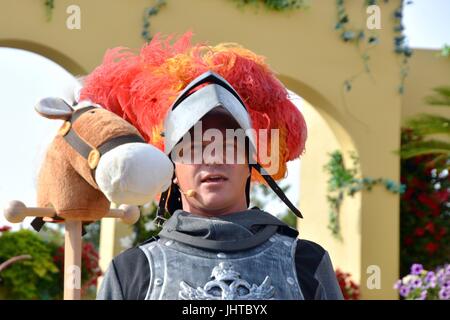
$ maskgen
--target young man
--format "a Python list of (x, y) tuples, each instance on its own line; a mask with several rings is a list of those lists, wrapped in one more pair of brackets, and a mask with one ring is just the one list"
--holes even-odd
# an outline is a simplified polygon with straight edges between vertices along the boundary
[[(165, 152), (174, 164), (175, 172), (171, 187), (161, 195), (157, 220), (163, 227), (158, 236), (124, 252), (115, 257), (107, 269), (97, 299), (225, 299), (247, 300), (262, 299), (343, 299), (328, 253), (323, 248), (312, 242), (297, 238), (298, 232), (273, 216), (255, 207), (250, 209), (250, 181), (262, 178), (296, 215), (302, 215), (290, 202), (272, 178), (284, 176), (286, 161), (296, 157), (303, 151), (307, 128), (299, 111), (288, 100), (286, 90), (276, 79), (259, 56), (240, 48), (190, 46), (185, 38), (168, 48), (158, 47), (158, 39), (148, 45), (153, 51), (144, 49), (140, 55), (151, 55), (136, 60), (147, 61), (143, 74), (130, 58), (125, 63), (128, 72), (120, 72), (110, 57), (87, 80), (82, 96), (117, 112), (118, 106), (110, 103), (119, 101), (126, 117), (149, 137), (149, 141), (157, 146), (159, 140), (154, 134), (159, 125), (158, 118), (149, 126), (142, 127), (150, 110), (154, 111), (163, 98), (176, 92), (177, 96), (166, 112), (155, 112), (164, 116), (163, 144)], [(270, 151), (270, 161), (275, 167), (259, 163), (263, 143)], [(125, 78), (110, 75), (117, 74), (128, 74), (136, 72), (133, 84), (119, 82)], [(146, 93), (140, 97), (140, 91), (115, 92), (114, 86), (138, 88)], [(264, 140), (258, 133), (268, 128), (276, 130)], [(159, 91), (152, 91), (158, 84), (165, 84)], [(167, 220), (163, 217), (166, 210), (172, 216)], [(95, 86), (103, 82), (109, 83), (100, 89)], [(190, 77), (189, 71), (201, 76)], [(179, 85), (187, 79), (191, 80), (184, 85)], [(148, 104), (138, 106), (144, 100)], [(225, 79), (232, 79), (233, 85)]]

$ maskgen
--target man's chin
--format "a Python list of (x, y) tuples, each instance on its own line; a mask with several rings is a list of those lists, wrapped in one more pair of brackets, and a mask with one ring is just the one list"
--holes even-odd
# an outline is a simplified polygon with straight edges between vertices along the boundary
[(224, 210), (227, 206), (226, 202), (224, 202), (224, 198), (223, 195), (215, 194), (214, 195), (207, 198), (208, 199), (203, 199), (202, 204), (205, 209), (212, 212), (216, 212), (218, 213), (222, 210)]

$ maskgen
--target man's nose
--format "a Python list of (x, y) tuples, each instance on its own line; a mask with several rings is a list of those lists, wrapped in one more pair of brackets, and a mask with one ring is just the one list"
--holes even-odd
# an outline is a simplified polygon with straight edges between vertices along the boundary
[[(215, 152), (205, 152), (205, 149), (203, 149), (203, 163), (206, 164), (222, 165), (227, 164), (235, 164), (239, 163), (240, 156), (239, 152), (235, 150), (235, 147), (224, 146), (222, 150), (218, 148), (213, 151)], [(245, 157), (242, 158), (245, 159)]]
[(217, 156), (205, 156), (203, 162), (206, 165), (219, 165), (224, 164), (223, 159)]

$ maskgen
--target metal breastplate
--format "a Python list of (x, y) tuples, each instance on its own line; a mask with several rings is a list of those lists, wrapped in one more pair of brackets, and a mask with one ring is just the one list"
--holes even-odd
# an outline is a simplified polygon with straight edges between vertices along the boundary
[(202, 300), (251, 300), (264, 299), (299, 300), (303, 298), (296, 274), (294, 261), (295, 245), (295, 239), (281, 234), (274, 234), (268, 241), (254, 248), (243, 251), (225, 253), (208, 251), (192, 247), (173, 240), (163, 238), (140, 247), (147, 257), (150, 265), (151, 272), (149, 288), (145, 300), (171, 299)]

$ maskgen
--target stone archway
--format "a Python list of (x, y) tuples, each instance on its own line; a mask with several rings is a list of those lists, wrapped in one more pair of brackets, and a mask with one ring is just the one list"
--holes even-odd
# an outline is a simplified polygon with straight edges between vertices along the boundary
[(300, 234), (300, 238), (311, 240), (324, 246), (330, 253), (334, 266), (351, 273), (358, 284), (361, 280), (361, 245), (362, 237), (360, 225), (361, 221), (361, 197), (359, 193), (355, 197), (346, 199), (342, 205), (340, 215), (342, 241), (338, 240), (332, 236), (331, 232), (328, 228), (329, 212), (326, 195), (328, 175), (322, 168), (330, 160), (329, 153), (338, 150), (342, 152), (345, 162), (350, 164), (349, 151), (359, 155), (356, 146), (350, 135), (333, 115), (336, 108), (325, 98), (319, 92), (302, 82), (285, 76), (279, 76), (286, 86), (303, 98), (302, 112), (308, 125), (308, 136), (305, 153), (301, 158), (300, 183), (301, 187), (300, 198), (300, 207), (305, 218), (304, 220), (298, 220), (298, 227)]
[(21, 49), (39, 54), (49, 59), (58, 64), (64, 68), (69, 72), (75, 76), (85, 75), (87, 72), (80, 64), (70, 57), (64, 54), (57, 50), (46, 45), (35, 42), (29, 41), (20, 40), (12, 39), (2, 39), (0, 42), (0, 47), (6, 47), (18, 49)]

